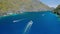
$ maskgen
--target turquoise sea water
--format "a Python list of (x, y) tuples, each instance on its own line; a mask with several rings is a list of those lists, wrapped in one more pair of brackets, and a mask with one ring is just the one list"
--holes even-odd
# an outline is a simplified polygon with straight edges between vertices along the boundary
[[(19, 14), (10, 16), (2, 17), (0, 19), (0, 34), (56, 34), (60, 34), (60, 22), (56, 15), (49, 11), (45, 11), (47, 12), (26, 12)], [(26, 29), (27, 25), (31, 20), (33, 22), (32, 26), (28, 29), (27, 29), (28, 30), (24, 33), (25, 28)], [(15, 21), (16, 21), (16, 22), (15, 23)], [(31, 24), (30, 23), (30, 25), (31, 25)]]

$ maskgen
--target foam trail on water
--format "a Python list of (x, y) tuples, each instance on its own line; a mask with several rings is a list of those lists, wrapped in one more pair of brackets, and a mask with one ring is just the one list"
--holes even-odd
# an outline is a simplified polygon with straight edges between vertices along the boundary
[(21, 21), (27, 19), (27, 18), (23, 19), (14, 20), (13, 23)]
[(30, 23), (29, 21), (25, 29), (23, 34), (27, 33), (30, 29), (33, 23), (31, 20)]

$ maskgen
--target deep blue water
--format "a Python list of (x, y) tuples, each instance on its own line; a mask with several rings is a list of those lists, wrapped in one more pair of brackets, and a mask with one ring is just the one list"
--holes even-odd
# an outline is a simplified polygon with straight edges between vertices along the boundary
[[(26, 12), (19, 14), (5, 17), (0, 18), (0, 34), (60, 34), (60, 22), (56, 15), (51, 12), (47, 11), (49, 12)], [(29, 21), (33, 21), (33, 23), (30, 29), (28, 29), (30, 30), (25, 33), (24, 32), (25, 29), (27, 24)], [(15, 20), (20, 20), (22, 21), (14, 22), (16, 23), (12, 22)], [(23, 20), (21, 20), (21, 19), (22, 19)]]

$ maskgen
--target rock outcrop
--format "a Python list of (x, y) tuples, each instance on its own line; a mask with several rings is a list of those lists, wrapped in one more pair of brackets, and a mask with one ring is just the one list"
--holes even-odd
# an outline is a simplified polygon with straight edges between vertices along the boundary
[(56, 8), (55, 10), (54, 8), (54, 13), (58, 15), (60, 15), (60, 6), (59, 4)]

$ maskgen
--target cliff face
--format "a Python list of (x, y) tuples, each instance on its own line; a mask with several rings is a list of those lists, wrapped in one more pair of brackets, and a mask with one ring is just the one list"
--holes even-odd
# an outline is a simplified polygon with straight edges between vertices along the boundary
[(13, 13), (19, 11), (39, 11), (46, 10), (50, 10), (50, 7), (49, 7), (41, 2), (37, 0), (0, 0), (0, 13), (13, 12)]
[(56, 8), (55, 10), (54, 8), (54, 13), (57, 13), (55, 14), (60, 15), (60, 6), (59, 4)]
[(44, 10), (50, 10), (50, 8), (48, 6), (37, 0), (33, 0), (25, 6), (25, 10), (28, 11), (44, 11), (42, 10), (46, 11)]

